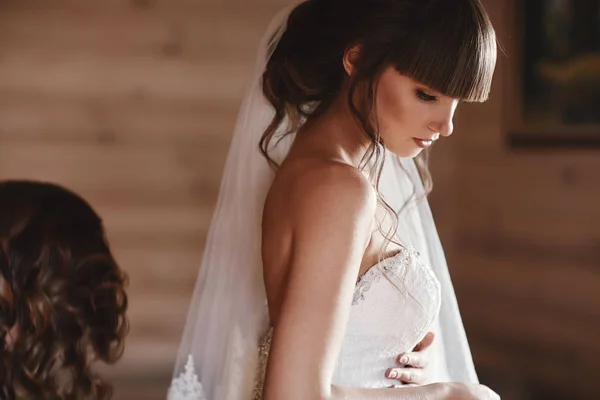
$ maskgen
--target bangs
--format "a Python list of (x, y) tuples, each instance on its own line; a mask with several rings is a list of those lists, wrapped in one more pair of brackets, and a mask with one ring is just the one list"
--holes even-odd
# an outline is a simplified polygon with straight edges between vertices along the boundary
[(420, 17), (416, 19), (399, 47), (393, 60), (399, 72), (447, 96), (469, 102), (482, 102), (488, 99), (496, 63), (497, 53), (496, 36), (489, 18), (478, 0), (432, 0), (423, 2), (428, 3), (422, 11)]

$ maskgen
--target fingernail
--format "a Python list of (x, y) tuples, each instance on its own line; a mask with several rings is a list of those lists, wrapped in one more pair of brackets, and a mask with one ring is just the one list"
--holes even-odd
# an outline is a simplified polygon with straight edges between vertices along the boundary
[(387, 377), (391, 379), (396, 379), (398, 375), (396, 371), (394, 370), (389, 370), (387, 373)]
[(400, 363), (403, 364), (407, 364), (409, 360), (408, 356), (402, 356), (400, 359)]

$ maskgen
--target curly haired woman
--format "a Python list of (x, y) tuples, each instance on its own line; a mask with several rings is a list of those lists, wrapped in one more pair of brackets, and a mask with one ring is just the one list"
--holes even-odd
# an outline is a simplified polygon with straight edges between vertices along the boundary
[(4, 343), (0, 348), (0, 398), (4, 400), (23, 399), (65, 400), (70, 399), (109, 399), (112, 395), (112, 388), (94, 372), (92, 366), (97, 360), (114, 364), (122, 355), (125, 337), (128, 331), (126, 286), (127, 277), (114, 260), (106, 240), (101, 219), (84, 199), (64, 188), (48, 183), (25, 181), (0, 181), (0, 334)]

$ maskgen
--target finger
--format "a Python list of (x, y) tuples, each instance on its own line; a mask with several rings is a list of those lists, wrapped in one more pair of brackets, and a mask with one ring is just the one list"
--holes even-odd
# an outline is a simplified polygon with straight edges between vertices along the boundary
[(428, 361), (427, 357), (424, 357), (422, 353), (412, 352), (414, 353), (407, 353), (399, 355), (396, 360), (399, 365), (406, 367), (418, 368), (422, 369), (428, 367)]
[(420, 343), (417, 344), (413, 350), (414, 351), (421, 351), (427, 348), (432, 344), (435, 337), (435, 334), (432, 332), (428, 332)]
[(404, 383), (411, 384), (424, 384), (424, 377), (422, 371), (418, 369), (410, 368), (391, 368), (386, 371), (386, 377), (390, 379), (394, 379)]

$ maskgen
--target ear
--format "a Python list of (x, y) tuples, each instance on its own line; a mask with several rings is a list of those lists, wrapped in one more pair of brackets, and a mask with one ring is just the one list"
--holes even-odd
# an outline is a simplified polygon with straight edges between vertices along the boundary
[(343, 58), (343, 62), (344, 68), (346, 72), (349, 76), (353, 76), (355, 72), (356, 67), (355, 66), (359, 58), (361, 49), (360, 45), (355, 45), (348, 48), (345, 52)]

